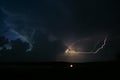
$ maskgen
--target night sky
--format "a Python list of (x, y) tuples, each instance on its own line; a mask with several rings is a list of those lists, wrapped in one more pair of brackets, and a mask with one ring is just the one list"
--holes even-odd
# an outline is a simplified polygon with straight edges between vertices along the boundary
[[(119, 10), (120, 8), (118, 3), (114, 0), (8, 0), (1, 0), (0, 3), (0, 40), (0, 61), (53, 61), (57, 61), (78, 62), (89, 62), (104, 61), (115, 60), (117, 59), (117, 55), (120, 55), (119, 44), (120, 46), (120, 34), (119, 30), (120, 22), (119, 24), (120, 18), (119, 14), (120, 14)], [(1, 40), (4, 36), (5, 40)], [(3, 41), (8, 40), (5, 42)], [(23, 43), (23, 45), (20, 44)]]

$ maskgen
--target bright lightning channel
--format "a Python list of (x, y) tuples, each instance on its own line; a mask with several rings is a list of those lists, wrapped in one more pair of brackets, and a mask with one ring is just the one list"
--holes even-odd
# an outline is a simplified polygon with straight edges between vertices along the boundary
[(70, 56), (76, 55), (79, 54), (96, 54), (102, 49), (103, 49), (106, 44), (108, 37), (107, 35), (104, 40), (102, 45), (95, 51), (88, 52), (84, 52), (74, 51), (76, 50), (72, 49), (72, 46), (78, 42), (79, 41), (81, 40), (79, 40), (71, 44), (68, 48), (69, 49), (66, 49), (65, 53)]

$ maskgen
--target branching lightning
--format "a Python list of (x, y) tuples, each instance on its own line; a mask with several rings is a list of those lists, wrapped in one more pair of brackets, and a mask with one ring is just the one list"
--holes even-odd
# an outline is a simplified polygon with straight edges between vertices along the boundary
[[(108, 37), (107, 35), (104, 40), (102, 45), (94, 51), (92, 50), (89, 52), (85, 52), (77, 51), (73, 49), (73, 46), (81, 40), (77, 40), (77, 41), (73, 43), (69, 46), (68, 47), (65, 52), (66, 54), (70, 56), (78, 54), (96, 54), (101, 50), (103, 49), (106, 44)], [(93, 49), (95, 49), (97, 47), (95, 46)], [(97, 44), (95, 45), (98, 45), (98, 41)]]

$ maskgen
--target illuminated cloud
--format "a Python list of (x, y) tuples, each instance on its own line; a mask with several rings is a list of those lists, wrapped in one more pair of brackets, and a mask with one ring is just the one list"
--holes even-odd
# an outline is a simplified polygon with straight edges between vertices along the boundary
[[(10, 43), (12, 40), (16, 40), (19, 39), (23, 42), (25, 42), (29, 44), (29, 48), (26, 50), (27, 52), (32, 50), (32, 46), (33, 47), (31, 42), (30, 41), (29, 42), (30, 38), (28, 39), (27, 37), (29, 36), (26, 34), (21, 34), (22, 32), (20, 34), (20, 29), (18, 32), (18, 28), (19, 30), (21, 26), (17, 26), (15, 22), (15, 21), (19, 20), (24, 21), (26, 21), (25, 17), (24, 19), (22, 19), (24, 16), (11, 13), (12, 12), (9, 12), (3, 8), (1, 8), (2, 12), (7, 16), (5, 16), (3, 22), (4, 20), (4, 25), (0, 26), (1, 27), (0, 32), (2, 35), (3, 36), (7, 37), (5, 38), (9, 40)], [(12, 49), (12, 46), (9, 44), (5, 44), (3, 47), (5, 47), (7, 49)], [(33, 38), (33, 37), (35, 33), (34, 29), (32, 32), (31, 38)], [(2, 46), (1, 49), (2, 50)], [(24, 31), (24, 28), (23, 29)], [(26, 36), (23, 36), (24, 35)]]
[[(102, 40), (102, 44), (98, 48), (97, 47), (100, 42), (99, 43), (96, 43), (94, 42), (94, 43), (92, 43), (93, 46), (95, 44), (95, 47), (91, 48), (91, 49), (89, 49), (89, 51), (85, 51), (86, 49), (83, 48), (86, 48), (90, 45), (88, 42), (90, 39), (83, 39), (84, 40), (83, 43), (82, 40), (77, 40), (71, 43), (70, 43), (67, 45), (69, 47), (66, 49), (65, 54), (69, 56), (74, 56), (74, 55), (81, 55), (81, 54), (97, 54), (100, 50), (104, 49), (105, 44), (105, 46), (108, 38), (108, 36), (105, 36), (104, 40)], [(79, 48), (82, 48), (83, 49), (83, 51), (80, 50)], [(86, 46), (85, 45), (87, 42), (88, 44)], [(96, 41), (93, 39), (93, 41)], [(85, 47), (83, 47), (84, 45)], [(84, 43), (84, 42), (86, 42)], [(86, 41), (85, 41), (86, 40)], [(81, 43), (82, 42), (82, 43)], [(95, 50), (94, 49), (95, 49)], [(94, 51), (93, 50), (94, 50)]]

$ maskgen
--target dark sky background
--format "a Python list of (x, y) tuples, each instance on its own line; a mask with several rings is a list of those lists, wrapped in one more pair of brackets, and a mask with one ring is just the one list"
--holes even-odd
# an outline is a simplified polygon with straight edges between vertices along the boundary
[[(2, 49), (1, 52), (0, 60), (3, 61), (56, 61), (63, 61), (84, 62), (97, 61), (114, 60), (119, 53), (120, 52), (118, 48), (119, 48), (120, 42), (119, 43), (120, 37), (119, 27), (120, 25), (119, 21), (120, 17), (119, 14), (120, 14), (119, 10), (120, 8), (118, 3), (114, 0), (5, 0), (1, 0), (0, 3), (0, 36), (6, 36), (6, 37), (9, 41), (13, 40), (20, 39), (24, 42), (28, 43), (29, 47), (31, 51), (27, 52), (19, 52), (18, 49), (20, 48), (14, 49), (11, 52), (7, 49), (5, 53)], [(100, 40), (103, 41), (106, 36), (108, 36), (108, 38), (106, 46), (97, 54), (92, 54), (88, 55), (84, 54), (80, 55), (77, 57), (73, 57), (65, 56), (63, 55), (65, 50), (66, 50), (66, 44), (69, 44), (71, 41), (74, 42), (81, 40), (74, 46), (78, 48), (78, 47), (83, 48), (83, 52), (90, 51), (93, 46)], [(6, 48), (11, 47), (11, 44), (9, 43)], [(85, 41), (84, 39), (89, 39)]]

